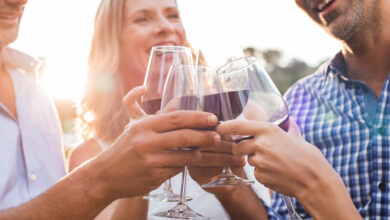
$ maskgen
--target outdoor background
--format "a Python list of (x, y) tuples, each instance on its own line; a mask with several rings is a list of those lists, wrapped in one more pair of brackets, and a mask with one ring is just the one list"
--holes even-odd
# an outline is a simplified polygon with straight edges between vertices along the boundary
[[(298, 79), (313, 72), (319, 64), (333, 56), (340, 48), (339, 44), (316, 25), (296, 6), (293, 0), (178, 0), (179, 7), (188, 38), (192, 45), (203, 52), (209, 64), (215, 67), (223, 64), (227, 58), (234, 56), (255, 55), (264, 60), (264, 65), (282, 93), (294, 82)], [(41, 58), (44, 62), (41, 71), (41, 77), (48, 90), (56, 100), (64, 130), (64, 140), (67, 148), (74, 146), (79, 140), (74, 132), (75, 116), (75, 107), (82, 97), (85, 82), (87, 66), (87, 60), (93, 28), (93, 19), (100, 0), (89, 0), (85, 1), (75, 0), (60, 1), (46, 0), (37, 0), (28, 2), (22, 21), (19, 38), (11, 46)]]

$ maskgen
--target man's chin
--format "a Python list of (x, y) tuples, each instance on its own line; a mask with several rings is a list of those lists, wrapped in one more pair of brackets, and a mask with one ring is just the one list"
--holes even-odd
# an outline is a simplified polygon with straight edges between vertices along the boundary
[(7, 33), (9, 34), (6, 34), (0, 35), (0, 47), (2, 48), (16, 41), (16, 40), (18, 36), (17, 32), (15, 35), (15, 33), (11, 34)]

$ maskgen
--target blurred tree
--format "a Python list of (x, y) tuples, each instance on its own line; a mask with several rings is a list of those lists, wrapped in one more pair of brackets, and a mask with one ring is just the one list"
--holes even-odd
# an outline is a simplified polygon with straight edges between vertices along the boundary
[(289, 61), (287, 65), (283, 66), (281, 63), (281, 59), (283, 55), (281, 51), (273, 49), (260, 51), (260, 50), (252, 47), (248, 47), (243, 50), (245, 55), (250, 56), (256, 56), (263, 63), (264, 67), (282, 94), (295, 82), (300, 79), (312, 73), (317, 69), (319, 65), (315, 66), (311, 66), (301, 60), (295, 58)]

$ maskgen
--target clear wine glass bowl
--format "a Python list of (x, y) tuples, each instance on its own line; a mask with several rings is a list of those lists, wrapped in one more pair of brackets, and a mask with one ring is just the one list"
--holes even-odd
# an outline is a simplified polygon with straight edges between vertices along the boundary
[[(162, 100), (161, 107), (161, 113), (183, 110), (199, 110), (198, 86), (196, 72), (193, 65), (175, 65), (172, 66), (165, 84)], [(154, 214), (156, 216), (181, 219), (209, 219), (196, 212), (189, 207), (186, 201), (186, 185), (188, 170), (185, 165), (182, 177), (182, 184), (179, 202), (172, 208), (166, 211), (159, 212)], [(192, 150), (198, 148), (198, 146), (192, 146), (181, 150)]]
[[(193, 65), (193, 57), (191, 48), (180, 46), (156, 46), (151, 49), (147, 70), (144, 81), (144, 85), (147, 89), (145, 95), (141, 99), (141, 103), (140, 105), (145, 114), (152, 115), (159, 111), (161, 107), (161, 100), (166, 79), (169, 71), (172, 65), (184, 64), (189, 65)], [(149, 200), (158, 201), (175, 202), (179, 201), (180, 197), (179, 195), (174, 193), (172, 189), (171, 180), (169, 179), (163, 184), (163, 192), (155, 194), (151, 194), (144, 196), (144, 199)], [(192, 200), (189, 196), (186, 200)]]
[[(242, 57), (226, 64), (217, 70), (217, 74), (221, 97), (221, 111), (223, 121), (234, 120), (268, 121), (277, 125), (287, 132), (289, 128), (289, 111), (284, 99), (270, 77), (255, 57)], [(291, 219), (301, 219), (294, 209), (290, 199), (282, 194), (282, 197), (287, 206), (289, 213)], [(235, 135), (230, 138), (236, 142), (246, 139), (254, 138), (252, 137)]]

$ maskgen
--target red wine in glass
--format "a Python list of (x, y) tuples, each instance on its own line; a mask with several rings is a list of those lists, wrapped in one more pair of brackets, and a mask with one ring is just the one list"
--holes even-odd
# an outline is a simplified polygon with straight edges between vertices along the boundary
[(152, 99), (143, 101), (143, 107), (144, 111), (148, 114), (155, 114), (159, 109), (160, 111), (161, 103), (161, 98), (156, 98), (158, 99)]

